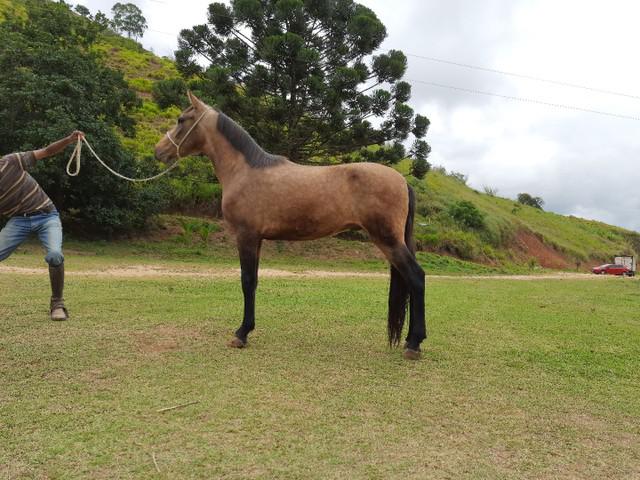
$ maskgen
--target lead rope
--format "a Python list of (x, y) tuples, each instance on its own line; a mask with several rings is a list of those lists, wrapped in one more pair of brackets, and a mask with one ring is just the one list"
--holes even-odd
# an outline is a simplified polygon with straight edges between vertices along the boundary
[[(211, 109), (207, 108), (191, 127), (179, 143), (176, 143), (167, 132), (166, 136), (176, 148), (177, 156), (176, 160), (170, 167), (158, 174), (150, 177), (137, 179), (127, 177), (117, 172), (108, 166), (96, 153), (86, 139), (78, 137), (77, 143), (73, 151), (66, 168), (67, 174), (71, 177), (75, 177), (79, 175), (81, 168), (81, 162), (82, 142), (86, 145), (89, 150), (102, 166), (114, 175), (122, 179), (132, 182), (146, 182), (154, 180), (163, 176), (178, 166), (178, 164), (181, 158), (180, 153), (180, 147), (200, 122)], [(75, 161), (75, 171), (70, 170)]]
[[(68, 163), (66, 169), (67, 174), (72, 177), (75, 177), (79, 175), (81, 168), (81, 160), (82, 144), (83, 142), (92, 154), (104, 168), (117, 177), (132, 182), (146, 182), (154, 180), (163, 176), (178, 166), (180, 158), (177, 158), (173, 164), (165, 170), (158, 174), (150, 177), (136, 179), (125, 176), (117, 172), (110, 167), (99, 157), (85, 138), (81, 138), (79, 137)], [(75, 161), (75, 171), (72, 171), (72, 167)]]

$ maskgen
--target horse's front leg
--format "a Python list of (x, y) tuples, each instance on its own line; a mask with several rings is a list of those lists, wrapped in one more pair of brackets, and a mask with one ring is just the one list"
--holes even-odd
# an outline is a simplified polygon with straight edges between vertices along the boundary
[(242, 348), (246, 346), (248, 334), (255, 328), (255, 295), (258, 279), (258, 270), (260, 251), (262, 239), (256, 236), (250, 235), (238, 235), (237, 243), (241, 267), (241, 280), (244, 299), (244, 314), (242, 323), (240, 327), (235, 333), (235, 337), (230, 341), (229, 346), (237, 348)]

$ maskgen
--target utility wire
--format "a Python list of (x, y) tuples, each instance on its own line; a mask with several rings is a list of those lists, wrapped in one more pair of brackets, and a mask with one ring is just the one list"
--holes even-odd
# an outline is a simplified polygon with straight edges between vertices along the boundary
[[(443, 84), (422, 80), (414, 80), (404, 79), (411, 83), (418, 83), (437, 87), (479, 95), (488, 96), (526, 103), (540, 105), (554, 108), (595, 114), (629, 120), (640, 121), (640, 117), (609, 112), (569, 105), (549, 102), (524, 97), (520, 97)], [(600, 93), (640, 100), (640, 96), (565, 82), (495, 69), (441, 59), (435, 57), (406, 53), (405, 55), (435, 62), (466, 68), (531, 80), (548, 83)], [(171, 33), (154, 30), (150, 31), (167, 35), (173, 35)], [(293, 59), (294, 61), (308, 63), (306, 60)], [(231, 16), (216, 14), (220, 17), (233, 18)], [(254, 47), (244, 42), (251, 49), (256, 51)], [(165, 3), (158, 0), (151, 0), (160, 3)], [(282, 56), (283, 59), (288, 59), (288, 56)]]
[(543, 101), (529, 98), (506, 95), (478, 90), (459, 87), (422, 80), (409, 79), (408, 82), (417, 83), (458, 91), (474, 94), (496, 97), (520, 102), (540, 105), (562, 109), (589, 113), (631, 120), (640, 121), (640, 117), (614, 113), (580, 107)]
[(175, 34), (167, 32), (152, 29), (148, 29), (148, 31), (152, 32), (166, 35), (174, 37), (178, 36)]
[(407, 56), (444, 64), (452, 65), (465, 68), (493, 73), (520, 78), (553, 84), (573, 88), (581, 89), (593, 92), (640, 100), (640, 96), (615, 91), (611, 90), (592, 87), (561, 81), (555, 80), (529, 75), (511, 72), (485, 67), (452, 61), (428, 56), (406, 53)]
[[(549, 79), (541, 77), (513, 72), (470, 64), (448, 60), (430, 56), (411, 53), (405, 53), (407, 56), (444, 64), (481, 71), (530, 80), (558, 85), (566, 87), (580, 89), (588, 91), (638, 100), (640, 100), (640, 96), (607, 89), (593, 87), (557, 80)], [(236, 19), (232, 16), (216, 13), (215, 15), (222, 18)], [(156, 3), (166, 4), (166, 1), (156, 0), (149, 0)], [(163, 32), (152, 30), (151, 31), (168, 35), (174, 35), (167, 32)], [(296, 59), (296, 62), (301, 61)]]

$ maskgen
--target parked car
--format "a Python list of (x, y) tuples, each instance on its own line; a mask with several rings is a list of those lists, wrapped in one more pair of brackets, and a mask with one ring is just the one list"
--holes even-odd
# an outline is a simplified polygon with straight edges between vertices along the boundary
[(595, 274), (620, 275), (632, 276), (636, 273), (626, 266), (617, 264), (606, 264), (592, 268), (592, 272)]

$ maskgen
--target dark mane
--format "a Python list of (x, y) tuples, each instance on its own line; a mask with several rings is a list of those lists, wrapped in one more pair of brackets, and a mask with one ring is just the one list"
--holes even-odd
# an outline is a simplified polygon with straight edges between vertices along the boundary
[(218, 110), (217, 129), (235, 149), (242, 153), (250, 167), (255, 168), (264, 168), (277, 165), (285, 161), (284, 157), (279, 156), (268, 153), (262, 149), (248, 133), (239, 125), (222, 112)]

